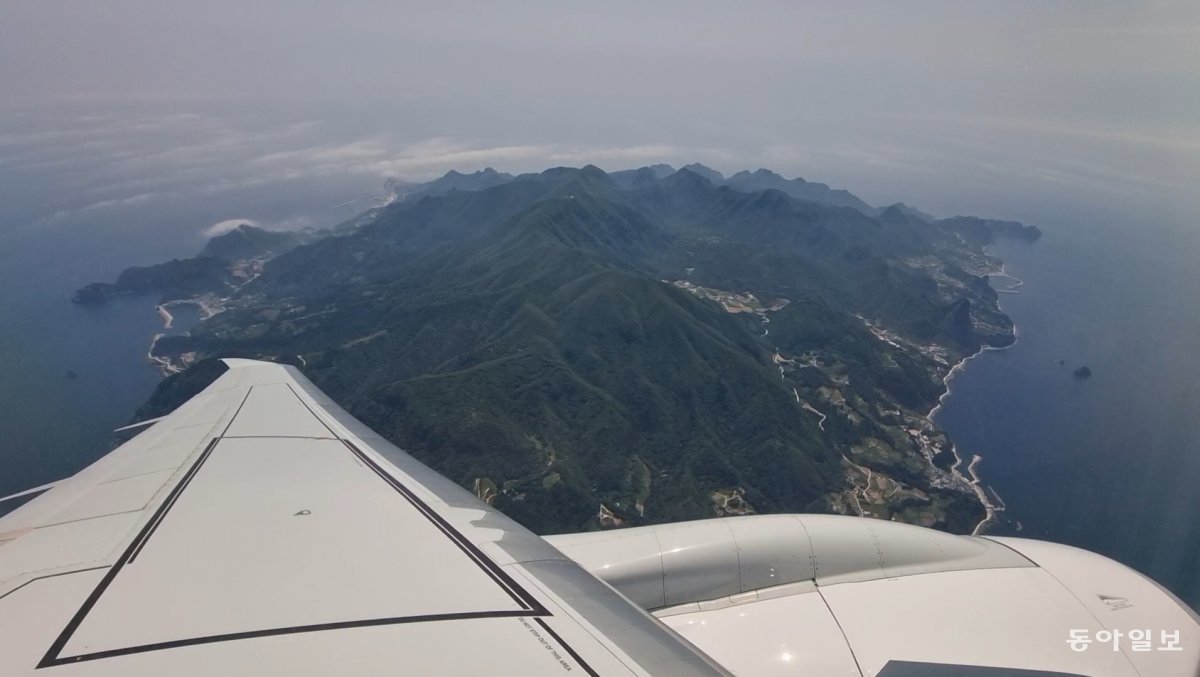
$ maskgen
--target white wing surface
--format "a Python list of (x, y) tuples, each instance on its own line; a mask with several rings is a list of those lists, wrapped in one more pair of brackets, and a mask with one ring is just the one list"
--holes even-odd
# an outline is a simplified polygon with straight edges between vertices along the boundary
[(722, 674), (722, 669), (673, 632), (533, 534), (392, 446), (340, 409), (290, 366), (229, 359), (230, 369), (206, 390), (118, 449), (0, 520), (0, 675), (481, 674), (505, 675)]

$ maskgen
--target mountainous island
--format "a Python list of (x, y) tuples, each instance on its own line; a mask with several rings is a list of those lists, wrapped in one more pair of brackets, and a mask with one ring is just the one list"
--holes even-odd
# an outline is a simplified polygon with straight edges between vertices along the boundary
[(902, 204), (876, 209), (846, 191), (761, 170), (726, 176), (702, 165), (658, 166), (608, 173), (590, 165), (514, 176), (489, 169), (471, 174), (454, 172), (424, 185), (393, 184), (395, 199), (333, 229), (296, 234), (271, 233), (246, 225), (213, 239), (199, 257), (124, 271), (115, 283), (91, 284), (75, 294), (78, 303), (96, 304), (117, 293), (157, 293), (163, 302), (204, 301), (214, 314), (185, 335), (158, 337), (151, 353), (170, 373), (138, 417), (164, 414), (221, 372), (218, 356), (258, 357), (292, 363), (346, 409), (399, 446), (538, 532), (551, 533), (758, 512), (812, 511), (856, 514), (970, 533), (993, 514), (987, 493), (928, 416), (946, 390), (943, 380), (957, 362), (985, 347), (1012, 344), (1014, 332), (985, 276), (1001, 268), (983, 249), (997, 237), (1038, 238), (1038, 229), (1013, 222), (966, 217), (939, 219)]

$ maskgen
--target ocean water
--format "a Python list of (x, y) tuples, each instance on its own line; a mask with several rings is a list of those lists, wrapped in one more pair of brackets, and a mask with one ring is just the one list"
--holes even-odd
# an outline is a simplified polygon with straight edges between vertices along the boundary
[[(1007, 262), (1007, 271), (1024, 282), (1017, 294), (1001, 294), (1001, 305), (1017, 325), (1020, 340), (1009, 350), (983, 353), (954, 379), (950, 396), (935, 420), (951, 434), (963, 454), (982, 454), (981, 475), (1005, 500), (1010, 525), (1000, 533), (1064, 542), (1108, 555), (1153, 577), (1195, 608), (1200, 608), (1200, 354), (1200, 278), (1193, 269), (1200, 256), (1194, 231), (1185, 226), (1174, 228), (1132, 215), (1115, 219), (1111, 214), (1085, 221), (1054, 217), (1039, 223), (1046, 235), (1036, 243), (1002, 241), (992, 251)], [(1073, 370), (1087, 365), (1094, 374), (1088, 379), (1075, 378)], [(1003, 289), (1012, 282), (1001, 278), (992, 284)]]
[[(359, 198), (382, 193), (382, 180), (375, 176), (305, 176), (250, 166), (248, 158), (316, 141), (270, 136), (277, 123), (253, 119), (236, 121), (171, 114), (51, 114), (43, 111), (36, 116), (0, 115), (0, 497), (70, 475), (111, 450), (114, 428), (127, 424), (161, 378), (145, 359), (152, 337), (163, 329), (154, 296), (118, 298), (99, 308), (72, 305), (68, 295), (90, 281), (110, 281), (126, 267), (194, 255), (205, 245), (205, 229), (226, 219), (250, 219), (274, 228), (335, 225), (365, 207)], [(193, 307), (174, 308), (175, 331), (182, 331), (199, 318)], [(222, 146), (222, 139), (236, 139), (206, 157), (201, 138)]]

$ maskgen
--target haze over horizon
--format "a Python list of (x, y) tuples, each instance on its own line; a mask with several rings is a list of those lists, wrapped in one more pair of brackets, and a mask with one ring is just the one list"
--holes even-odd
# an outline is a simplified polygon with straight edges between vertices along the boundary
[(113, 173), (81, 207), (109, 201), (155, 200), (163, 190), (143, 174), (149, 170), (161, 180), (195, 177), (197, 188), (215, 193), (269, 177), (310, 176), (427, 179), (450, 169), (469, 171), (488, 165), (510, 172), (593, 163), (610, 170), (658, 162), (703, 162), (722, 171), (762, 167), (852, 190), (874, 205), (905, 201), (937, 214), (974, 213), (1030, 219), (1024, 204), (1051, 200), (1154, 208), (1163, 221), (1190, 222), (1200, 211), (1193, 187), (1200, 178), (1200, 6), (1182, 2), (1100, 2), (969, 4), (936, 1), (826, 5), (779, 3), (750, 10), (714, 3), (619, 4), (596, 8), (540, 3), (509, 8), (469, 2), (431, 8), (367, 2), (330, 8), (278, 2), (205, 4), (121, 0), (100, 5), (67, 2), (7, 3), (0, 9), (0, 84), (5, 92), (0, 168), (25, 171), (56, 162), (96, 166), (86, 178)]

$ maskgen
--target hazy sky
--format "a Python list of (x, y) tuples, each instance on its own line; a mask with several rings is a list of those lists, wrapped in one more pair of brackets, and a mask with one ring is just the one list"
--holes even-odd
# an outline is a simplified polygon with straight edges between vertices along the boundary
[[(1157, 204), (1178, 216), (1200, 212), (1200, 2), (1067, 1), (798, 3), (612, 2), (439, 3), (424, 8), (391, 1), (364, 2), (111, 0), (103, 2), (6, 0), (0, 12), (0, 153), (31, 153), (30, 136), (50, 105), (73, 116), (42, 125), (39, 140), (61, 142), (58, 162), (101, 149), (136, 161), (149, 154), (181, 171), (198, 162), (238, 163), (243, 181), (257, 172), (346, 173), (422, 179), (454, 167), (466, 170), (492, 165), (509, 172), (591, 162), (613, 169), (659, 161), (703, 161), (723, 171), (762, 166), (851, 188), (875, 204), (905, 199), (930, 210), (1018, 214), (1013, 199), (1065, 192), (1087, 199)], [(184, 141), (150, 147), (138, 127), (172, 134)], [(78, 128), (121, 125), (122, 135), (102, 138)], [(221, 117), (231, 111), (256, 114), (252, 122)]]

